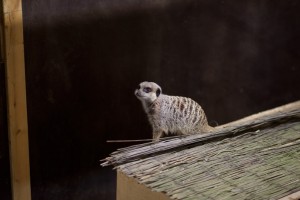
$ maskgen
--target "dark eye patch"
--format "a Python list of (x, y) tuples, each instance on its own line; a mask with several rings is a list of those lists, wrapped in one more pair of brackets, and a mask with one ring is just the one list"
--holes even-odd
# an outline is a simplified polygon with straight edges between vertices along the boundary
[(152, 92), (152, 89), (150, 87), (146, 87), (142, 90), (146, 93)]

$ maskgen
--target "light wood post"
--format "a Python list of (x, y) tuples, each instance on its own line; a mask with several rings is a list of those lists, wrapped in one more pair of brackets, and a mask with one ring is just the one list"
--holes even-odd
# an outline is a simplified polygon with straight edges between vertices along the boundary
[(5, 55), (6, 73), (7, 95), (9, 138), (10, 154), (11, 172), (12, 192), (13, 200), (31, 200), (30, 172), (29, 157), (28, 132), (27, 117), (26, 96), (25, 73), (24, 55), (23, 32), (22, 4), (22, 0), (3, 0), (4, 25), (5, 29), (4, 33), (5, 41)]

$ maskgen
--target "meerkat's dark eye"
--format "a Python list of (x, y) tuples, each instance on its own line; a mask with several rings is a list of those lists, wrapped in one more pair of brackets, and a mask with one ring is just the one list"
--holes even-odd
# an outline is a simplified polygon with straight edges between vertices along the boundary
[(152, 92), (152, 89), (150, 87), (146, 87), (142, 90), (146, 93)]
[(158, 88), (156, 92), (156, 96), (158, 97), (161, 93), (161, 89)]

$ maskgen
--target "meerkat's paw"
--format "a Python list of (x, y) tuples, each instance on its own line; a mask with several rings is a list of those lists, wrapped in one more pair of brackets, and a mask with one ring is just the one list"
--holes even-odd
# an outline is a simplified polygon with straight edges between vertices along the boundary
[(154, 132), (153, 133), (153, 141), (158, 142), (162, 135), (163, 135), (163, 131), (156, 131)]

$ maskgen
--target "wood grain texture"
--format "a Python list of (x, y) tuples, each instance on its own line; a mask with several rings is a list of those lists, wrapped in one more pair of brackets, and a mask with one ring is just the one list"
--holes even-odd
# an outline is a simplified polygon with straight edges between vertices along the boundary
[(9, 13), (18, 11), (22, 12), (22, 1), (20, 0), (3, 0), (3, 9), (4, 13)]
[(287, 196), (280, 199), (278, 200), (299, 200), (300, 198), (300, 191), (296, 192)]
[(170, 198), (164, 194), (152, 191), (144, 185), (140, 184), (134, 179), (125, 175), (125, 174), (118, 170), (117, 175), (117, 200), (129, 200), (127, 199), (134, 200), (170, 200)]
[(6, 74), (7, 88), (8, 110), (9, 135), (10, 145), (11, 174), (12, 180), (13, 200), (31, 200), (30, 177), (29, 152), (28, 141), (27, 109), (26, 104), (26, 95), (25, 72), (24, 56), (23, 33), (23, 29), (22, 8), (21, 10), (22, 0), (14, 0), (12, 1), (3, 1), (4, 19), (5, 30)]

